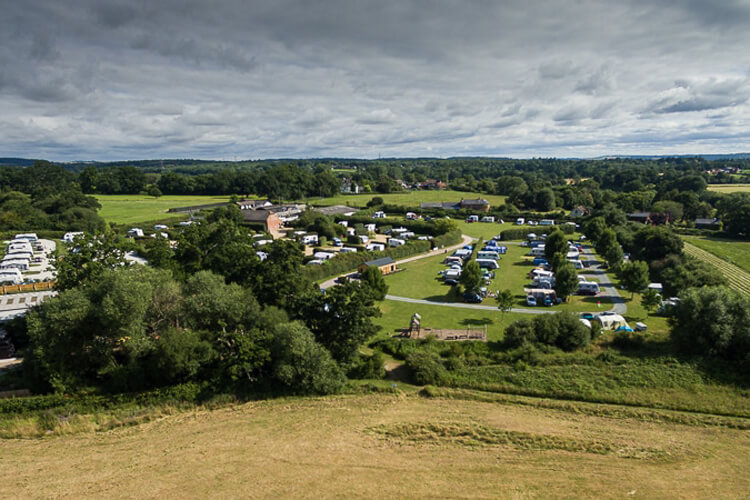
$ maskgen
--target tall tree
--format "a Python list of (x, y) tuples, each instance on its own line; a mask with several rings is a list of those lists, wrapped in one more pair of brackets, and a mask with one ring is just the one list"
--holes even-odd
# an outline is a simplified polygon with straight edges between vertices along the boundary
[(627, 291), (631, 292), (631, 299), (634, 295), (634, 293), (643, 291), (649, 286), (649, 268), (646, 262), (640, 261), (632, 261), (621, 266), (619, 271), (621, 284), (624, 286)]

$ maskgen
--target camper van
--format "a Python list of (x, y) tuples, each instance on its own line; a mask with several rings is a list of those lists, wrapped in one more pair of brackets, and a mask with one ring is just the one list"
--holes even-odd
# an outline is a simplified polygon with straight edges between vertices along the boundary
[(400, 246), (405, 245), (406, 242), (404, 240), (395, 238), (390, 238), (388, 241), (388, 245), (391, 247), (396, 247)]
[(539, 223), (540, 226), (553, 226), (554, 224), (554, 220), (548, 219), (542, 219)]
[(525, 223), (525, 219), (523, 218), (517, 218), (516, 222), (515, 220), (515, 225), (523, 225)]
[(356, 248), (348, 247), (342, 247), (339, 249), (339, 253), (356, 253), (357, 251), (357, 249)]
[(127, 232), (127, 236), (133, 238), (139, 237), (139, 238), (144, 236), (144, 231), (140, 228), (132, 228)]
[(317, 245), (319, 242), (318, 235), (316, 234), (307, 234), (302, 236), (300, 241), (304, 245)]
[(472, 251), (468, 249), (458, 249), (454, 251), (452, 255), (464, 259), (471, 257)]
[(321, 251), (319, 252), (315, 252), (313, 255), (314, 259), (321, 260), (328, 260), (334, 257), (336, 254), (329, 252), (325, 252)]
[(468, 223), (480, 222), (479, 221), (479, 217), (476, 215), (471, 215), (467, 217), (465, 221)]
[(535, 257), (544, 257), (545, 255), (545, 245), (539, 245), (531, 249), (530, 255), (534, 256)]
[(480, 219), (480, 222), (485, 223), (494, 223), (495, 221), (495, 217), (493, 216), (485, 216)]
[(499, 266), (496, 260), (490, 259), (482, 259), (478, 258), (476, 261), (480, 268), (486, 269), (490, 269), (494, 270), (499, 268)]
[(443, 263), (446, 264), (451, 264), (456, 263), (461, 264), (463, 263), (463, 259), (459, 256), (449, 256), (444, 259)]
[(385, 244), (381, 243), (369, 243), (366, 247), (367, 252), (368, 251), (384, 251), (385, 249)]
[(582, 261), (580, 260), (573, 260), (569, 261), (571, 262), (576, 270), (581, 270), (585, 268), (585, 267)]
[(457, 280), (460, 278), (461, 274), (462, 271), (458, 269), (448, 269), (450, 270), (446, 270), (443, 274), (443, 279), (445, 280), (452, 279)]
[(584, 295), (595, 296), (600, 292), (600, 288), (598, 283), (594, 282), (579, 282), (578, 295)]
[(23, 233), (19, 234), (16, 234), (14, 238), (15, 239), (28, 240), (26, 241), (32, 242), (36, 242), (38, 239), (36, 233)]
[(0, 272), (0, 284), (8, 284), (8, 283), (16, 285), (22, 283), (23, 279), (21, 271), (17, 269), (5, 269)]
[(413, 212), (407, 212), (405, 216), (407, 220), (416, 220), (419, 218), (417, 214)]

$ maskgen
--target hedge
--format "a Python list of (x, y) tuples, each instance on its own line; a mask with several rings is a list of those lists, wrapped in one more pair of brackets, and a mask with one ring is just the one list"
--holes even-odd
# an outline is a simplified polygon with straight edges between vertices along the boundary
[(542, 234), (548, 234), (559, 228), (564, 234), (573, 234), (575, 231), (575, 226), (564, 224), (557, 226), (526, 226), (502, 231), (500, 235), (503, 241), (525, 239), (529, 233)]

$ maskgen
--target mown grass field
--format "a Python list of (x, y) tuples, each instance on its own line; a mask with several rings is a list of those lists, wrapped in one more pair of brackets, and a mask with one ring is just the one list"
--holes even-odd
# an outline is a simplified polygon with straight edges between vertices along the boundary
[(743, 192), (750, 192), (750, 184), (708, 184), (708, 190), (724, 193)]
[(739, 267), (750, 273), (750, 242), (725, 239), (708, 238), (695, 236), (682, 236), (687, 242), (711, 253)]
[(340, 194), (333, 197), (321, 198), (312, 197), (305, 201), (315, 205), (348, 205), (358, 207), (363, 207), (374, 197), (381, 197), (388, 204), (402, 205), (419, 207), (421, 202), (457, 202), (462, 199), (481, 198), (488, 200), (493, 208), (505, 204), (505, 196), (447, 190), (426, 190), (424, 191), (407, 191), (383, 194), (375, 193), (351, 195), (345, 194)]
[(225, 202), (229, 200), (229, 196), (188, 196), (170, 195), (157, 198), (143, 195), (97, 195), (95, 196), (102, 206), (99, 214), (108, 222), (120, 224), (134, 224), (169, 219), (187, 219), (187, 214), (171, 214), (166, 211), (171, 208)]
[(87, 498), (92, 497), (184, 498), (229, 497), (409, 498), (442, 497), (544, 498), (738, 498), (750, 491), (750, 433), (720, 425), (704, 425), (705, 416), (639, 410), (635, 408), (591, 405), (507, 396), (477, 397), (469, 393), (442, 390), (442, 396), (425, 398), (409, 390), (398, 393), (264, 401), (213, 410), (184, 411), (135, 427), (34, 440), (7, 440), (3, 442), (1, 495), (6, 498), (51, 497)]
[(746, 295), (750, 295), (750, 274), (744, 269), (718, 256), (711, 252), (691, 244), (692, 242), (686, 242), (684, 249), (685, 253), (710, 264), (716, 268), (726, 279), (730, 287)]

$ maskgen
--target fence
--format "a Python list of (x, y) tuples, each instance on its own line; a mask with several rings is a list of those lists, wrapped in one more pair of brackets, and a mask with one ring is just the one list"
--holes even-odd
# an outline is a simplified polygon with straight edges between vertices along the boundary
[(8, 285), (0, 286), (0, 295), (34, 292), (39, 291), (52, 290), (55, 285), (55, 281), (47, 281), (47, 282), (13, 285)]

